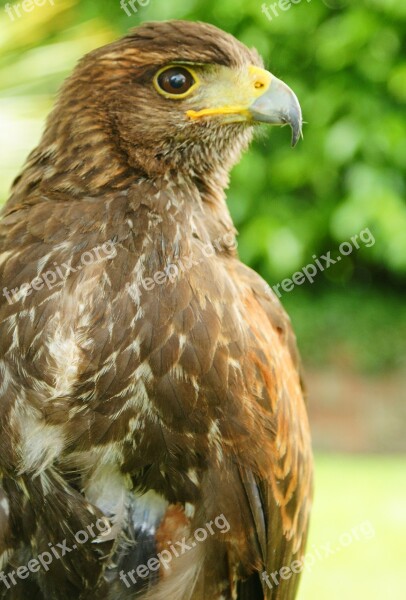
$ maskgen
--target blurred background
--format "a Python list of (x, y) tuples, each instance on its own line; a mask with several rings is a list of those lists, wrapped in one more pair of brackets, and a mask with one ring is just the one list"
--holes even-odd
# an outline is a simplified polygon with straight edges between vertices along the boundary
[[(242, 259), (274, 286), (326, 253), (337, 258), (340, 244), (367, 229), (376, 243), (363, 244), (324, 271), (288, 292), (278, 288), (295, 327), (305, 367), (317, 469), (315, 505), (309, 544), (313, 567), (304, 574), (299, 595), (300, 600), (356, 600), (406, 597), (405, 563), (406, 505), (406, 300), (406, 3), (395, 0), (283, 0), (279, 3), (257, 0), (136, 0), (122, 8), (119, 0), (29, 0), (7, 4), (0, 0), (0, 203), (6, 201), (10, 185), (39, 136), (60, 84), (83, 54), (118, 37), (141, 21), (180, 18), (209, 21), (261, 51), (268, 69), (293, 87), (301, 102), (305, 118), (304, 140), (292, 151), (287, 130), (276, 129), (259, 138), (234, 171), (228, 196), (230, 209), (239, 232), (239, 248)], [(326, 543), (335, 551), (326, 554)]]

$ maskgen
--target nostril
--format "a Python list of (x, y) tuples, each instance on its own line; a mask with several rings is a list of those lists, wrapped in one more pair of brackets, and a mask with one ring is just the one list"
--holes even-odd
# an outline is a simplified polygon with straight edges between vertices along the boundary
[(260, 89), (264, 87), (264, 83), (260, 81), (256, 81), (254, 86), (255, 86), (256, 89)]

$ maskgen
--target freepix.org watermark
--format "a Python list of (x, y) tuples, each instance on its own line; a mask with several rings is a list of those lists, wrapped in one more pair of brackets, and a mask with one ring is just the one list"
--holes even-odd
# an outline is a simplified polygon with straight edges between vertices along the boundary
[(137, 5), (142, 8), (147, 6), (149, 5), (151, 0), (120, 0), (120, 6), (122, 10), (124, 10), (127, 15), (128, 16), (132, 16), (132, 14), (136, 14), (138, 11)]
[(277, 17), (281, 14), (281, 11), (284, 12), (288, 11), (291, 7), (305, 1), (308, 3), (312, 0), (279, 0), (271, 4), (267, 5), (263, 2), (261, 9), (262, 11), (270, 21)]
[(207, 539), (209, 535), (214, 535), (216, 530), (223, 534), (227, 533), (230, 529), (230, 525), (225, 516), (221, 514), (214, 519), (214, 521), (210, 521), (201, 528), (196, 529), (193, 534), (193, 538), (189, 538), (183, 537), (182, 541), (177, 541), (173, 543), (169, 542), (168, 549), (164, 549), (154, 557), (151, 557), (146, 564), (141, 564), (125, 574), (123, 570), (120, 573), (120, 578), (128, 588), (137, 583), (136, 575), (141, 579), (147, 578), (151, 572), (157, 571), (162, 567), (167, 570), (170, 568), (170, 564), (174, 558), (179, 558)]
[(24, 12), (27, 13), (31, 12), (37, 7), (41, 7), (48, 3), (54, 7), (54, 0), (24, 0), (21, 2), (15, 3), (11, 5), (10, 3), (6, 3), (4, 8), (9, 18), (13, 21), (17, 18), (21, 17)]
[(80, 257), (80, 264), (74, 268), (70, 263), (63, 263), (59, 265), (54, 261), (55, 268), (40, 274), (31, 281), (23, 284), (18, 288), (10, 290), (3, 288), (3, 295), (11, 305), (28, 296), (34, 291), (38, 291), (42, 289), (46, 286), (49, 290), (66, 280), (70, 273), (74, 273), (81, 270), (84, 266), (88, 266), (116, 256), (117, 252), (113, 241), (108, 241), (99, 246), (95, 247), (88, 251), (83, 252)]
[(48, 544), (50, 550), (42, 553), (28, 561), (27, 565), (22, 565), (11, 571), (6, 574), (2, 571), (0, 573), (0, 581), (9, 589), (18, 584), (18, 579), (21, 580), (27, 579), (32, 573), (38, 573), (42, 568), (45, 572), (49, 571), (49, 566), (55, 559), (58, 560), (78, 548), (78, 545), (83, 545), (91, 539), (95, 542), (103, 541), (103, 537), (107, 536), (112, 530), (107, 518), (99, 518), (96, 523), (88, 525), (85, 530), (81, 530), (75, 533), (74, 537), (76, 543), (69, 547), (66, 538), (55, 546), (51, 543)]
[(305, 570), (311, 571), (315, 563), (336, 554), (352, 544), (364, 540), (370, 540), (375, 537), (376, 533), (373, 524), (367, 520), (353, 527), (348, 531), (343, 532), (338, 539), (338, 543), (328, 541), (317, 546), (313, 544), (311, 548), (301, 560), (295, 560), (289, 565), (284, 565), (278, 570), (271, 573), (264, 571), (260, 575), (270, 589), (275, 588), (280, 585), (281, 581), (290, 579), (293, 574), (298, 574)]
[[(307, 265), (300, 270), (294, 273), (290, 278), (286, 278), (281, 282), (272, 286), (272, 290), (276, 293), (279, 298), (282, 296), (283, 292), (291, 292), (295, 286), (301, 286), (306, 280), (313, 283), (318, 273), (326, 270), (341, 261), (343, 256), (348, 256), (356, 249), (360, 249), (360, 241), (367, 249), (375, 244), (375, 239), (368, 227), (357, 234), (352, 236), (350, 241), (345, 241), (341, 243), (338, 249), (339, 253), (334, 259), (331, 255), (333, 251), (329, 251), (324, 255), (319, 256), (313, 255), (314, 262)], [(270, 286), (266, 285), (266, 292), (270, 293)]]
[(127, 283), (126, 288), (130, 296), (134, 299), (138, 299), (142, 290), (151, 291), (158, 285), (163, 285), (168, 282), (172, 283), (181, 277), (182, 274), (189, 271), (203, 262), (204, 260), (213, 256), (217, 253), (233, 250), (237, 247), (237, 242), (233, 233), (229, 232), (218, 238), (201, 246), (201, 257), (197, 258), (195, 254), (186, 255), (174, 262), (168, 262), (166, 266), (161, 270), (157, 271), (150, 276), (141, 278), (137, 284), (131, 283)]

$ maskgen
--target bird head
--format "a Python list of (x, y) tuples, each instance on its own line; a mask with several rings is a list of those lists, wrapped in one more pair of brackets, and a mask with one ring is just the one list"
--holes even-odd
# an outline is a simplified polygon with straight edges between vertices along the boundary
[[(287, 85), (263, 68), (263, 62), (256, 51), (249, 49), (232, 36), (209, 24), (185, 21), (150, 22), (134, 29), (127, 36), (84, 57), (62, 90), (56, 112), (49, 122), (55, 125), (47, 129), (51, 137), (60, 139), (65, 150), (71, 148), (71, 154), (78, 157), (81, 145), (85, 145), (95, 157), (108, 152), (103, 161), (109, 163), (121, 160), (151, 177), (168, 171), (204, 173), (218, 169), (230, 170), (252, 138), (256, 124), (290, 125), (292, 132), (292, 145), (296, 143), (301, 134), (302, 119), (300, 105), (294, 93)], [(54, 123), (65, 123), (58, 128)]]

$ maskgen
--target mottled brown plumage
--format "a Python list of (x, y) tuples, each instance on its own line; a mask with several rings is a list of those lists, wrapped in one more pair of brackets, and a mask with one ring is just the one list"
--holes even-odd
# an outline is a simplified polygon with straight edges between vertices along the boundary
[[(303, 554), (311, 502), (312, 465), (307, 417), (299, 377), (295, 341), (287, 315), (259, 276), (241, 263), (236, 252), (235, 231), (224, 200), (229, 171), (251, 140), (254, 122), (291, 123), (295, 139), (300, 128), (300, 110), (290, 90), (264, 73), (259, 56), (229, 35), (207, 24), (175, 21), (142, 25), (125, 38), (86, 55), (63, 87), (41, 141), (14, 184), (0, 222), (0, 396), (1, 426), (0, 548), (5, 575), (64, 540), (72, 549), (75, 533), (107, 517), (112, 531), (67, 553), (44, 568), (8, 586), (0, 582), (0, 598), (51, 600), (85, 599), (202, 600), (293, 600), (299, 579), (296, 574), (271, 590), (261, 575), (289, 565)], [(172, 562), (169, 569), (158, 568), (128, 587), (121, 576), (183, 539), (189, 544), (196, 530), (211, 522), (215, 532)], [(165, 95), (153, 83), (156, 73), (167, 65), (189, 66), (200, 84), (182, 99)], [(246, 98), (263, 102), (268, 84), (278, 106), (277, 114), (256, 104), (254, 112)], [(222, 514), (230, 528), (223, 532), (212, 524)], [(48, 271), (54, 287), (39, 283)]]

